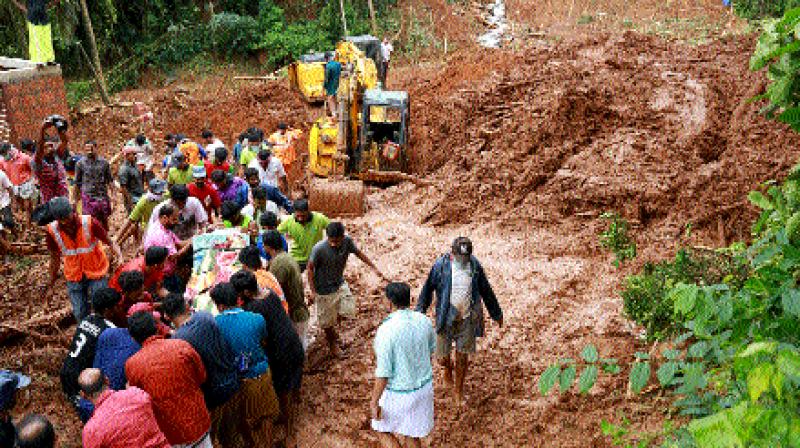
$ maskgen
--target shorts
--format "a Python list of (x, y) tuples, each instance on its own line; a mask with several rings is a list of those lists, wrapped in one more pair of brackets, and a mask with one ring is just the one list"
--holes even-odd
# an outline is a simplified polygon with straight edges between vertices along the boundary
[(316, 300), (316, 306), (319, 326), (323, 329), (330, 328), (335, 326), (340, 316), (349, 317), (354, 317), (356, 313), (355, 306), (355, 302), (348, 285), (345, 280), (337, 291), (331, 294), (319, 295)]
[(39, 195), (37, 187), (33, 179), (29, 179), (29, 180), (21, 184), (17, 188), (17, 196), (23, 200), (35, 200)]
[(435, 353), (436, 357), (449, 357), (451, 353), (453, 343), (455, 343), (457, 353), (470, 354), (475, 353), (476, 347), (476, 331), (474, 317), (471, 316), (461, 320), (453, 322), (452, 326), (445, 329), (445, 334), (437, 334)]
[(381, 408), (381, 420), (371, 420), (371, 426), (373, 430), (385, 433), (391, 433), (414, 438), (423, 438), (430, 434), (434, 425), (434, 399), (433, 382), (431, 381), (419, 389), (405, 392), (397, 392), (385, 389), (380, 398), (378, 403)]
[(14, 229), (16, 226), (11, 206), (10, 205), (0, 209), (0, 225), (0, 229)]

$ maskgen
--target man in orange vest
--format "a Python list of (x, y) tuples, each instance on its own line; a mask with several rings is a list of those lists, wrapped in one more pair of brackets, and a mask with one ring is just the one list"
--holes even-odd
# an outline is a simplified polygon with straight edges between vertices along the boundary
[(51, 255), (50, 270), (50, 280), (46, 288), (51, 291), (57, 279), (62, 256), (64, 260), (64, 276), (67, 282), (67, 290), (75, 318), (79, 322), (90, 313), (91, 297), (95, 291), (106, 287), (110, 264), (103, 245), (108, 245), (112, 250), (115, 258), (121, 262), (122, 255), (118, 245), (109, 238), (105, 229), (97, 219), (87, 215), (77, 215), (66, 197), (56, 197), (49, 201), (48, 206), (53, 221), (46, 226), (46, 242)]

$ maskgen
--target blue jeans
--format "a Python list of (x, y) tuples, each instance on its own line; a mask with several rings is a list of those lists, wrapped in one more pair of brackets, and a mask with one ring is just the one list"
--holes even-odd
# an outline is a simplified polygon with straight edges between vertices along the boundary
[(73, 314), (78, 324), (90, 313), (91, 307), (91, 299), (94, 293), (98, 290), (107, 287), (108, 278), (106, 276), (96, 280), (91, 280), (84, 277), (80, 282), (67, 282), (67, 292), (72, 306)]

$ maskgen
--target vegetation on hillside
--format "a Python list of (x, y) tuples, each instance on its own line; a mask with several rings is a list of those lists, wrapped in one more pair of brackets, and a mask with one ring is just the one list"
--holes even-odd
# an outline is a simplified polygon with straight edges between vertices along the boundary
[[(714, 251), (681, 249), (672, 261), (646, 265), (643, 271), (626, 279), (621, 294), (626, 315), (645, 328), (647, 339), (662, 342), (649, 353), (637, 353), (618, 364), (628, 367), (629, 389), (633, 394), (646, 390), (648, 384), (668, 390), (674, 397), (673, 405), (678, 413), (692, 419), (681, 429), (671, 427), (658, 435), (630, 433), (627, 423), (599, 422), (603, 433), (620, 446), (648, 446), (659, 440), (665, 447), (800, 447), (800, 251), (800, 167), (798, 163), (781, 185), (771, 180), (748, 196), (751, 203), (763, 211), (752, 227), (752, 240), (749, 244), (739, 243)], [(800, 85), (797, 72), (800, 67), (800, 43), (796, 31), (800, 25), (800, 8), (788, 9), (781, 19), (767, 21), (751, 61), (751, 70), (766, 69), (770, 83), (765, 94), (755, 99), (769, 101), (763, 112), (800, 130)], [(546, 394), (558, 380), (562, 392), (569, 391), (576, 375), (572, 360), (562, 360), (548, 368), (540, 378), (540, 390)], [(588, 392), (597, 380), (596, 349), (589, 345), (584, 351), (589, 380), (579, 382), (579, 392)], [(600, 239), (606, 241), (611, 228)]]
[[(199, 58), (214, 60), (243, 60), (259, 54), (267, 69), (279, 68), (304, 52), (331, 49), (343, 33), (340, 5), (338, 0), (312, 0), (301, 2), (292, 0), (159, 0), (140, 2), (117, 0), (88, 0), (88, 4), (99, 53), (111, 91), (117, 91), (135, 85), (142, 74), (150, 70), (165, 71), (188, 64)], [(91, 74), (90, 66), (79, 46), (90, 52), (81, 17), (79, 0), (61, 0), (50, 12), (56, 57), (69, 79), (88, 78)], [(0, 26), (0, 54), (16, 57), (25, 57), (27, 53), (27, 33), (24, 15), (10, 2), (0, 2), (0, 15), (12, 19)], [(354, 35), (370, 33), (368, 2), (347, 0), (343, 4), (349, 34)], [(373, 0), (379, 30), (390, 29), (397, 21), (394, 11), (396, 0)], [(85, 82), (70, 86), (71, 97), (79, 97), (90, 89), (90, 83)]]

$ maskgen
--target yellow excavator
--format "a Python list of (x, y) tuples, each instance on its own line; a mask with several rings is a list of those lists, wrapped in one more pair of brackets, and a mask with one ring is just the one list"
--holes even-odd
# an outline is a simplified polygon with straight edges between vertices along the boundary
[(339, 60), (344, 67), (337, 96), (338, 104), (337, 120), (325, 116), (314, 123), (309, 134), (309, 170), (315, 177), (310, 180), (308, 193), (311, 207), (330, 216), (358, 216), (365, 212), (365, 182), (377, 184), (389, 184), (408, 179), (408, 164), (406, 151), (409, 139), (409, 124), (410, 106), (408, 92), (383, 90), (378, 81), (378, 72), (373, 58), (367, 56), (372, 48), (380, 49), (380, 40), (369, 35), (353, 38), (348, 38), (338, 43), (336, 49)]

